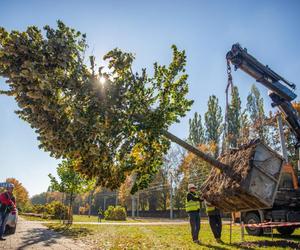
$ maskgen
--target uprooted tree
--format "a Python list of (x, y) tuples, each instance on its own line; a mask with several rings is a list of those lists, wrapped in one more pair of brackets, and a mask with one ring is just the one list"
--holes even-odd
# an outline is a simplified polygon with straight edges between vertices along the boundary
[[(0, 27), (0, 76), (5, 77), (9, 88), (1, 93), (14, 97), (19, 107), (16, 112), (20, 118), (28, 122), (38, 135), (39, 147), (49, 152), (52, 157), (69, 159), (75, 162), (74, 169), (78, 171), (89, 178), (97, 177), (98, 184), (113, 189), (118, 188), (128, 175), (136, 173), (137, 178), (133, 190), (145, 187), (157, 171), (163, 160), (163, 155), (167, 152), (169, 144), (162, 131), (185, 115), (193, 103), (185, 97), (188, 93), (187, 76), (185, 70), (186, 58), (185, 53), (172, 46), (173, 56), (171, 63), (167, 66), (154, 63), (154, 76), (149, 76), (144, 68), (140, 73), (134, 73), (132, 67), (134, 55), (115, 49), (107, 53), (103, 58), (108, 61), (109, 72), (103, 72), (103, 68), (95, 69), (95, 58), (91, 57), (91, 69), (84, 62), (84, 54), (87, 47), (86, 36), (59, 21), (57, 30), (45, 25), (43, 32), (34, 26), (30, 27), (24, 32), (14, 31), (9, 32)], [(99, 78), (106, 79), (105, 84), (100, 85)]]

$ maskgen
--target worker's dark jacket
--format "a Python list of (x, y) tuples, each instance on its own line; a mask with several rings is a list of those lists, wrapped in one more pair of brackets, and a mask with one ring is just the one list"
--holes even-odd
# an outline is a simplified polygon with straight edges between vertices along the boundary
[(5, 193), (0, 194), (0, 212), (4, 213), (8, 213), (16, 209), (15, 201), (15, 197), (11, 194), (7, 192), (3, 192)]

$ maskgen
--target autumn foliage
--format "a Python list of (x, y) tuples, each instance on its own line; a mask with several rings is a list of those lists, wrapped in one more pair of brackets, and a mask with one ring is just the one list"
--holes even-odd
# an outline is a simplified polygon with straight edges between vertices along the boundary
[(13, 192), (16, 199), (17, 205), (17, 207), (21, 210), (25, 209), (29, 204), (30, 203), (29, 199), (29, 195), (27, 190), (26, 189), (22, 184), (22, 183), (17, 180), (18, 179), (12, 178), (8, 178), (7, 177), (6, 182), (13, 183), (15, 187)]

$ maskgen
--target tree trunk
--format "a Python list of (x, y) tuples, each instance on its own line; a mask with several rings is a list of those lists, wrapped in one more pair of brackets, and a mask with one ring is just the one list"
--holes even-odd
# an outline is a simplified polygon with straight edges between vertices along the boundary
[(89, 200), (89, 206), (88, 217), (90, 217), (91, 213), (92, 201), (95, 189), (94, 189), (90, 191)]
[(74, 195), (72, 191), (69, 195), (69, 211), (67, 224), (70, 225), (72, 224), (73, 220), (73, 208), (72, 204), (73, 206)]

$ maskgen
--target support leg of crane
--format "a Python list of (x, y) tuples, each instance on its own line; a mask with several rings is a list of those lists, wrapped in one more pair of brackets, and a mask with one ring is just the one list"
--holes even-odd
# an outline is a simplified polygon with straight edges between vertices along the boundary
[(244, 242), (244, 223), (245, 222), (241, 221), (241, 241)]
[(230, 219), (230, 245), (232, 242), (232, 216)]
[(274, 238), (273, 235), (273, 227), (271, 225), (271, 232), (272, 242)]

